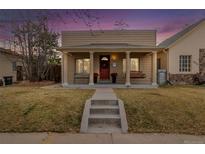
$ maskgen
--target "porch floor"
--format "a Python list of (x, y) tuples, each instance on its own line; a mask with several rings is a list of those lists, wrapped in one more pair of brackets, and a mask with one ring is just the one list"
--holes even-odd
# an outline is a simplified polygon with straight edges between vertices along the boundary
[(129, 87), (124, 84), (100, 84), (98, 83), (93, 85), (83, 84), (73, 84), (63, 85), (64, 88), (74, 88), (75, 90), (75, 88), (79, 89), (77, 88), (82, 89), (88, 89), (103, 88), (131, 88), (136, 89), (134, 88), (141, 89), (154, 88), (158, 88), (158, 85), (146, 84), (131, 84)]

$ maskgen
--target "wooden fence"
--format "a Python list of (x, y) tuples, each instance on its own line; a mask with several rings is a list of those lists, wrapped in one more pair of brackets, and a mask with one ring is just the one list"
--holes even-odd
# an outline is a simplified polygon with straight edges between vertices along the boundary
[(55, 81), (57, 83), (61, 82), (61, 65), (56, 65), (52, 64), (51, 66), (50, 64), (50, 67), (46, 77), (46, 80)]

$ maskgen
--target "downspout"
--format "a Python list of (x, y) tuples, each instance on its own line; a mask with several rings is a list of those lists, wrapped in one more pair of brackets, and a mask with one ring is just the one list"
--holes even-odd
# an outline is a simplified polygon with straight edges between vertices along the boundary
[(166, 64), (167, 76), (167, 80), (169, 80), (169, 50), (170, 49), (166, 48), (162, 50), (166, 55)]

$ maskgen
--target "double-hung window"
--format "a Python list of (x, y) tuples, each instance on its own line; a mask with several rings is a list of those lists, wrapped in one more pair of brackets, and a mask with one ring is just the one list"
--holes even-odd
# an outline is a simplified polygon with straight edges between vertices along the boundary
[(180, 55), (179, 62), (179, 71), (182, 72), (190, 72), (191, 70), (191, 55)]
[(17, 70), (17, 66), (16, 62), (12, 62), (12, 67), (13, 71), (16, 71)]
[(90, 59), (86, 58), (87, 59), (76, 59), (76, 73), (80, 73), (78, 74), (82, 73), (87, 74), (90, 72)]
[[(139, 71), (139, 58), (131, 58), (130, 61), (130, 71)], [(126, 73), (126, 59), (123, 59), (123, 73)]]

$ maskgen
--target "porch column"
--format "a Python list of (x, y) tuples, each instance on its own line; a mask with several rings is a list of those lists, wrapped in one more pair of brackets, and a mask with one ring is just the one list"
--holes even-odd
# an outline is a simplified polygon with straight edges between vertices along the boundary
[(67, 53), (63, 52), (62, 59), (62, 71), (63, 69), (62, 74), (62, 85), (64, 86), (68, 85), (68, 57)]
[(89, 81), (89, 85), (94, 85), (93, 78), (93, 70), (94, 66), (93, 68), (94, 58), (94, 52), (92, 51), (90, 51), (90, 74)]
[(125, 85), (128, 86), (130, 86), (130, 53), (128, 50), (126, 53), (126, 81)]
[(152, 55), (152, 64), (153, 62), (152, 67), (152, 85), (157, 85), (157, 52), (153, 52)]

